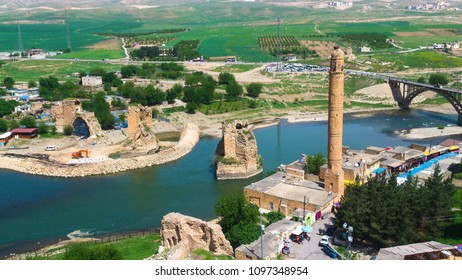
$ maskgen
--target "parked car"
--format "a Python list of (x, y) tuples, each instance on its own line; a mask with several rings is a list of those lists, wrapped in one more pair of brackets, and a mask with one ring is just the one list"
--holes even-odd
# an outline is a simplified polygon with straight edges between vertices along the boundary
[(328, 244), (329, 242), (330, 237), (326, 235), (324, 235), (319, 242), (319, 246), (323, 246)]
[(47, 151), (57, 151), (57, 147), (55, 146), (48, 146), (44, 149)]
[(335, 232), (336, 228), (335, 226), (329, 226), (326, 231), (325, 234), (325, 235), (329, 236), (333, 236), (334, 232)]

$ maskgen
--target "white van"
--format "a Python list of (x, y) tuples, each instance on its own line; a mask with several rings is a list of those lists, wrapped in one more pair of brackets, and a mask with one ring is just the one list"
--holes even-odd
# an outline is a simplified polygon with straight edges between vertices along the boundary
[(47, 151), (57, 151), (57, 147), (55, 146), (48, 146), (44, 149)]

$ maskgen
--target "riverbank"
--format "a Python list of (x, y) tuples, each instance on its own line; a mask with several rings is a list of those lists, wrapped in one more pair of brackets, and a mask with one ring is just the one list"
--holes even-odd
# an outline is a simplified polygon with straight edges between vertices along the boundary
[(99, 162), (84, 163), (78, 164), (67, 164), (44, 157), (19, 156), (9, 153), (3, 153), (0, 163), (0, 168), (7, 169), (29, 174), (57, 177), (66, 177), (64, 178), (112, 174), (162, 164), (179, 159), (189, 153), (199, 141), (200, 135), (200, 131), (198, 126), (194, 124), (187, 124), (183, 130), (178, 143), (172, 147), (168, 148), (157, 153), (134, 157), (114, 159), (110, 158), (99, 158)]
[(423, 139), (439, 137), (458, 135), (462, 134), (462, 127), (458, 126), (449, 126), (451, 127), (443, 126), (438, 127), (434, 127), (416, 128), (404, 131), (400, 131), (396, 132), (400, 136), (405, 139)]

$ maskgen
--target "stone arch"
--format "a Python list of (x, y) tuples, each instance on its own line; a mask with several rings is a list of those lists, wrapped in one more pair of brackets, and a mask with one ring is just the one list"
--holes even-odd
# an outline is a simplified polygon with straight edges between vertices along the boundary
[(73, 124), (73, 134), (75, 134), (75, 135), (87, 138), (90, 136), (90, 127), (84, 118), (78, 117), (74, 119)]

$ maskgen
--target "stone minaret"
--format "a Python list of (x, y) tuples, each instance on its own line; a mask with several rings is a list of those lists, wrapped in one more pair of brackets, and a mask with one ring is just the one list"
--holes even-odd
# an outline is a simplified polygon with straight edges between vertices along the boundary
[(344, 54), (337, 45), (331, 55), (329, 75), (329, 102), (328, 125), (328, 168), (325, 174), (325, 190), (330, 192), (337, 193), (339, 199), (344, 193), (344, 175), (342, 167), (342, 139), (343, 117), (344, 82)]

